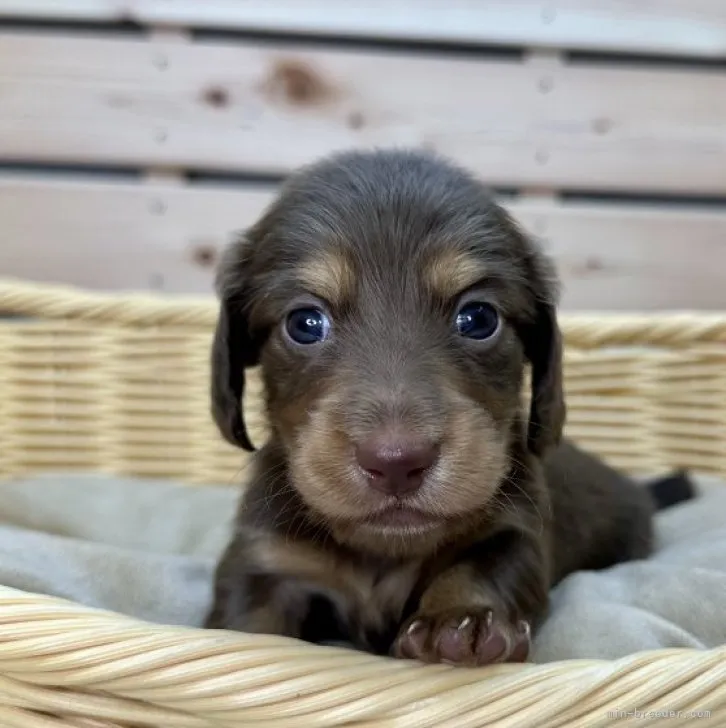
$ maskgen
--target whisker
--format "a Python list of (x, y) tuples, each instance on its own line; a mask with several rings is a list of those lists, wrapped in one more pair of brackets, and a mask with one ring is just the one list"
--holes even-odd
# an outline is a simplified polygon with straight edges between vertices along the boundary
[[(534, 499), (514, 478), (506, 480), (506, 484), (511, 486), (516, 489), (516, 491), (529, 501), (535, 514), (539, 520), (539, 536), (543, 534), (545, 526), (545, 519), (538, 504)], [(527, 466), (513, 458), (511, 462), (520, 467), (524, 468)], [(504, 491), (500, 488), (499, 492), (508, 499), (513, 506), (515, 505)]]

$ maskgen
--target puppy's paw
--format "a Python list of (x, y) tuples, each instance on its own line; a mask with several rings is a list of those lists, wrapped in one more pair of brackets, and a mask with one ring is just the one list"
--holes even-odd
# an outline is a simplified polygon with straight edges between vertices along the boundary
[(467, 666), (477, 666), (506, 662), (524, 662), (528, 656), (531, 642), (529, 622), (522, 620), (515, 624), (497, 617), (491, 609), (474, 610), (454, 609), (435, 615), (416, 614), (403, 625), (393, 645), (392, 654), (400, 658), (416, 659), (429, 663), (444, 663)]

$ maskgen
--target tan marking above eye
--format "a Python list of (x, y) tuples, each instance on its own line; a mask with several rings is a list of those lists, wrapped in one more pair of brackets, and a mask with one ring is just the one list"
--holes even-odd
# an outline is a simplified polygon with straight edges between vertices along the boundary
[(313, 294), (333, 305), (339, 305), (352, 296), (355, 278), (353, 270), (347, 258), (342, 252), (334, 251), (326, 251), (315, 256), (302, 264), (298, 274), (301, 284)]
[(425, 280), (435, 294), (445, 299), (453, 298), (469, 287), (481, 280), (487, 273), (487, 268), (482, 262), (472, 255), (461, 251), (451, 250), (437, 253), (427, 264), (423, 273)]

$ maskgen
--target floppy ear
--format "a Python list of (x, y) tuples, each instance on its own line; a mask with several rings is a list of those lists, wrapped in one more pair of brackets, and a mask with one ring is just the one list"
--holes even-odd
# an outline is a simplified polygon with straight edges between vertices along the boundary
[(527, 437), (529, 450), (540, 456), (549, 448), (559, 443), (564, 425), (566, 410), (564, 400), (562, 374), (562, 343), (554, 305), (538, 301), (534, 322), (527, 327), (524, 338), (526, 355), (531, 364), (531, 403)]
[(557, 319), (556, 307), (559, 286), (554, 263), (546, 256), (508, 213), (500, 208), (499, 214), (505, 228), (519, 250), (525, 267), (529, 291), (535, 302), (534, 317), (520, 330), (525, 355), (531, 365), (531, 397), (527, 439), (528, 449), (535, 454), (541, 456), (550, 448), (560, 443), (566, 415), (563, 387), (562, 358), (562, 341)]
[(239, 251), (232, 248), (223, 259), (217, 281), (217, 286), (221, 300), (218, 320), (213, 342), (211, 368), (212, 377), (211, 386), (212, 414), (217, 427), (228, 442), (251, 452), (255, 450), (250, 440), (245, 426), (242, 402), (245, 384), (245, 369), (259, 363), (260, 343), (250, 332), (242, 291), (244, 284), (234, 278), (241, 276), (240, 261), (231, 260)]

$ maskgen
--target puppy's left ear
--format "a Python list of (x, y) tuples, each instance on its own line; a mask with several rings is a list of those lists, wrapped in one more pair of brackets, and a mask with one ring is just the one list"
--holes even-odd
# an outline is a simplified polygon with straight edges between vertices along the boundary
[(540, 456), (560, 442), (566, 414), (563, 389), (562, 354), (562, 338), (557, 319), (556, 306), (558, 300), (559, 284), (554, 263), (541, 251), (536, 243), (525, 233), (510, 216), (503, 212), (510, 233), (522, 254), (522, 260), (526, 268), (526, 277), (530, 294), (534, 301), (534, 315), (521, 331), (525, 355), (531, 365), (531, 399), (527, 438), (529, 451)]
[(562, 341), (554, 304), (539, 300), (536, 307), (535, 319), (524, 331), (525, 354), (531, 364), (531, 399), (527, 438), (529, 450), (540, 456), (560, 442), (566, 414), (563, 390), (562, 359)]
[(563, 387), (562, 356), (562, 338), (557, 319), (556, 306), (558, 300), (559, 286), (554, 264), (541, 250), (534, 240), (529, 237), (507, 211), (497, 208), (498, 220), (510, 244), (517, 250), (521, 262), (525, 268), (525, 277), (529, 294), (534, 303), (534, 310), (519, 332), (525, 355), (531, 366), (531, 396), (527, 438), (528, 449), (540, 457), (560, 442), (566, 415)]
[(251, 452), (255, 449), (248, 435), (244, 419), (242, 400), (245, 386), (245, 369), (259, 363), (260, 343), (251, 333), (245, 305), (245, 285), (243, 279), (243, 252), (245, 243), (240, 241), (228, 249), (221, 262), (217, 278), (217, 288), (220, 300), (220, 309), (212, 347), (212, 372), (211, 393), (213, 418), (221, 433), (228, 442)]

